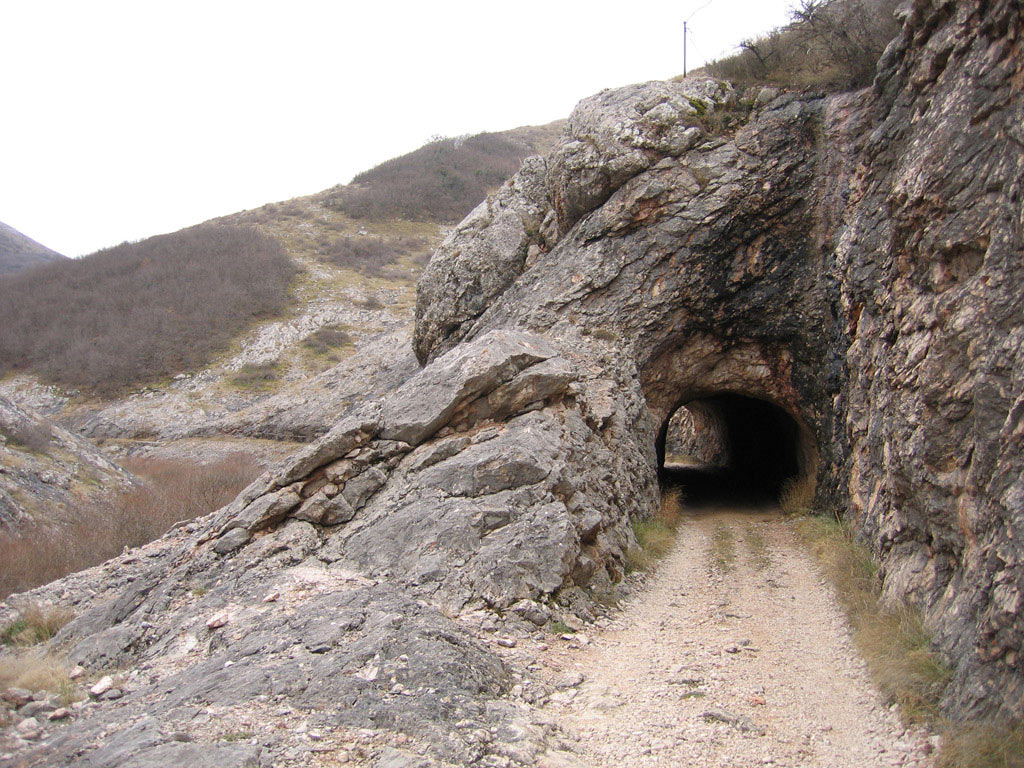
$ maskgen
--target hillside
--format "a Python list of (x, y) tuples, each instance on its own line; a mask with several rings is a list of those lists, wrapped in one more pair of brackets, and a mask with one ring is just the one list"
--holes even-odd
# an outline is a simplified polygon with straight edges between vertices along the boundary
[(52, 424), (37, 414), (0, 397), (0, 533), (8, 532), (26, 524), (45, 525), (51, 532), (73, 522), (81, 503), (95, 497), (98, 489), (116, 486), (129, 486), (133, 481), (131, 475), (86, 441)]
[[(32, 277), (0, 282), (0, 315), (17, 319), (0, 336), (1, 394), (32, 406), (81, 433), (96, 439), (167, 438), (211, 431), (205, 426), (332, 369), (372, 338), (407, 325), (412, 319), (415, 281), (448, 224), (462, 216), (517, 168), (522, 158), (548, 149), (564, 126), (563, 122), (465, 138), (439, 140), (364, 173), (360, 182), (222, 217), (199, 227), (110, 249)], [(254, 299), (242, 301), (234, 313), (218, 290), (226, 290), (237, 281), (195, 277), (193, 266), (170, 266), (199, 252), (215, 254), (227, 269), (244, 270)], [(41, 298), (65, 295), (69, 279), (80, 296), (73, 307), (88, 307), (92, 331), (82, 334), (74, 312), (53, 312)], [(348, 202), (368, 193), (390, 200), (400, 187), (407, 207), (389, 208), (384, 214), (362, 211), (358, 218), (344, 211)], [(439, 177), (468, 178), (478, 184), (458, 184), (459, 195), (446, 197), (443, 210), (434, 210), (428, 202)], [(143, 308), (178, 300), (183, 290), (195, 312), (164, 317)], [(149, 298), (131, 315), (121, 301), (108, 301), (109, 295), (140, 296), (130, 280), (143, 279)], [(277, 247), (292, 267), (255, 268), (253, 243), (263, 258), (280, 264), (270, 252)], [(155, 258), (169, 266), (162, 275), (153, 263), (143, 272), (127, 266)], [(104, 274), (106, 281), (75, 279), (75, 272)], [(195, 238), (210, 239), (216, 231), (216, 249), (207, 248)], [(93, 351), (68, 349), (77, 341)], [(123, 265), (118, 269), (99, 268), (99, 263)], [(102, 350), (117, 350), (114, 360)]]
[(0, 222), (0, 275), (9, 274), (37, 265), (65, 259), (66, 257), (44, 246), (10, 226)]

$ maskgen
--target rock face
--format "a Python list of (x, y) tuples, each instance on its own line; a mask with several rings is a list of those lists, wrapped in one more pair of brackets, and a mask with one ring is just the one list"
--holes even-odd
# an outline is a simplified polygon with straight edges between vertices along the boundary
[[(835, 272), (841, 281), (838, 315), (848, 335), (844, 413), (850, 451), (846, 469), (853, 519), (882, 556), (886, 592), (894, 599), (909, 599), (923, 608), (939, 645), (956, 667), (946, 705), (957, 714), (1024, 714), (1024, 623), (1020, 617), (1024, 602), (1024, 364), (1024, 272), (1022, 232), (1022, 182), (1024, 169), (1022, 19), (1017, 3), (914, 3), (907, 12), (906, 31), (882, 58), (873, 96), (858, 119), (846, 104), (835, 104), (826, 116), (826, 125), (855, 143), (845, 211), (835, 230)], [(854, 139), (852, 120), (869, 119)]]
[[(695, 102), (691, 84), (651, 84), (600, 95), (582, 103), (569, 123), (569, 135), (550, 157), (526, 167), (505, 192), (464, 222), (441, 248), (420, 284), (416, 349), (422, 361), (488, 328), (517, 327), (561, 338), (579, 334), (603, 338), (638, 369), (635, 382), (657, 424), (665, 422), (678, 405), (723, 392), (770, 400), (796, 422), (801, 475), (818, 477), (818, 503), (839, 503), (882, 559), (886, 593), (894, 601), (909, 600), (920, 606), (956, 673), (946, 703), (952, 714), (1021, 716), (1024, 690), (1021, 608), (1024, 603), (1024, 486), (1020, 474), (1023, 419), (1021, 175), (1021, 17), (1014, 3), (916, 2), (904, 10), (904, 32), (885, 52), (872, 90), (825, 99), (775, 98), (732, 138), (702, 139), (692, 147), (659, 121), (685, 125), (685, 104)], [(525, 244), (534, 221), (548, 222), (530, 242), (535, 258), (486, 262), (492, 249), (508, 254), (508, 224), (517, 211)], [(468, 291), (466, 273), (501, 273), (504, 284)], [(709, 96), (719, 110), (731, 108), (726, 89)]]
[(73, 520), (79, 505), (95, 499), (101, 491), (127, 487), (134, 481), (131, 475), (87, 442), (52, 424), (33, 411), (18, 406), (0, 396), (0, 531), (12, 532), (28, 522), (55, 529)]
[(668, 422), (665, 443), (666, 458), (672, 455), (709, 466), (727, 466), (729, 462), (727, 441), (722, 438), (726, 433), (725, 426), (714, 409), (702, 407), (699, 400), (676, 411)]
[[(77, 616), (56, 638), (86, 669), (131, 668), (138, 673), (123, 700), (98, 704), (28, 760), (102, 765), (158, 759), (176, 729), (203, 741), (196, 714), (291, 706), (315, 713), (324, 729), (368, 728), (400, 734), (437, 762), (486, 766), (534, 764), (551, 737), (529, 714), (538, 690), (527, 671), (500, 658), (515, 638), (484, 644), (479, 630), (500, 625), (521, 633), (552, 618), (590, 617), (596, 600), (621, 578), (633, 519), (650, 515), (659, 500), (657, 472), (670, 416), (684, 403), (705, 403), (733, 426), (752, 401), (771, 411), (757, 418), (761, 441), (791, 454), (793, 476), (817, 483), (819, 504), (839, 504), (881, 557), (887, 596), (919, 605), (956, 674), (946, 705), (952, 715), (1021, 716), (1024, 490), (1019, 472), (1024, 429), (1021, 233), (1021, 18), (1013, 2), (918, 0), (906, 11), (902, 36), (886, 50), (874, 88), (844, 96), (742, 99), (727, 84), (701, 78), (606, 91), (580, 104), (553, 153), (533, 160), (454, 231), (438, 251), (420, 283), (413, 348), (425, 367), (376, 398), (364, 398), (325, 434), (244, 491), (232, 504), (136, 553), (38, 590), (31, 597), (72, 606)], [(746, 121), (733, 135), (708, 135), (703, 118), (717, 109)], [(400, 742), (378, 752), (382, 766), (403, 757)]]

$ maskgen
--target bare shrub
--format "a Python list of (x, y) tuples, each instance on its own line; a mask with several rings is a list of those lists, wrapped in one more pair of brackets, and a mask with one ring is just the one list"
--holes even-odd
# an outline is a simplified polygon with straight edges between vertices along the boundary
[(59, 384), (109, 394), (204, 364), (254, 321), (277, 314), (287, 306), (287, 286), (297, 270), (278, 243), (252, 228), (209, 224), (100, 251), (88, 257), (51, 264), (0, 279), (0, 375), (12, 370), (31, 370)]
[(371, 310), (378, 310), (383, 309), (384, 305), (377, 296), (373, 294), (370, 294), (364, 298), (354, 300), (353, 304), (360, 307)]
[(446, 222), (459, 221), (492, 191), (518, 170), (522, 160), (533, 151), (526, 143), (498, 134), (480, 134), (476, 136), (438, 139), (413, 152), (388, 161), (355, 177), (350, 187), (340, 189), (328, 204), (354, 218), (377, 220), (393, 218)]
[(227, 504), (262, 471), (251, 455), (236, 454), (221, 460), (205, 464), (173, 459), (127, 459), (123, 465), (145, 481), (142, 485), (81, 507), (73, 524), (57, 531), (47, 527), (28, 527), (18, 534), (0, 531), (0, 598), (15, 592), (20, 592), (102, 562), (118, 554), (126, 547), (137, 547), (160, 537), (175, 523), (207, 514)]
[(290, 217), (294, 217), (303, 216), (305, 212), (300, 204), (293, 202), (286, 202), (278, 205), (276, 212), (277, 214)]
[(396, 262), (399, 254), (388, 246), (382, 237), (344, 236), (335, 241), (325, 254), (327, 260), (339, 266), (357, 271), (369, 276), (378, 277), (384, 275), (384, 268)]
[(331, 243), (329, 247), (322, 252), (322, 258), (338, 266), (356, 271), (371, 277), (382, 277), (386, 275), (386, 268), (397, 263), (400, 257), (415, 252), (423, 252), (427, 247), (427, 241), (421, 238), (390, 238), (367, 236), (342, 236)]
[(231, 382), (236, 386), (248, 389), (265, 389), (278, 380), (278, 369), (276, 363), (255, 363), (245, 365), (230, 378)]
[(704, 72), (740, 85), (772, 84), (796, 88), (817, 88), (839, 90), (861, 87), (872, 82), (877, 61), (885, 47), (900, 30), (894, 16), (897, 0), (801, 0), (793, 12), (791, 24), (759, 38), (742, 42), (740, 53), (711, 63), (704, 67)]
[(318, 329), (304, 340), (303, 344), (317, 354), (327, 354), (337, 348), (350, 345), (354, 343), (352, 336), (346, 331), (336, 326), (325, 326)]
[(14, 447), (22, 448), (38, 454), (45, 453), (52, 439), (52, 426), (45, 422), (30, 420), (25, 420), (10, 424), (0, 424), (0, 431), (6, 438), (8, 443)]

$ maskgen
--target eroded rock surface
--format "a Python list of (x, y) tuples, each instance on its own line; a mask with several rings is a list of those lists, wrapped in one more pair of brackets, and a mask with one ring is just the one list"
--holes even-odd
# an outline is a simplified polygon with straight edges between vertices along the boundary
[[(534, 160), (447, 238), (420, 282), (414, 349), (426, 366), (412, 377), (398, 376), (380, 397), (362, 397), (327, 432), (250, 486), (229, 506), (135, 553), (35, 591), (29, 598), (72, 606), (77, 616), (57, 638), (87, 670), (130, 669), (123, 699), (91, 705), (53, 738), (24, 753), (28, 763), (106, 765), (124, 755), (153, 760), (179, 733), (206, 745), (218, 737), (204, 716), (290, 718), (297, 709), (314, 728), (356, 741), (365, 728), (377, 764), (534, 765), (559, 739), (532, 707), (548, 694), (527, 669), (504, 661), (501, 653), (548, 620), (586, 621), (622, 575), (633, 519), (651, 514), (657, 499), (658, 434), (678, 405), (723, 392), (770, 401), (790, 415), (798, 435), (801, 476), (818, 480), (818, 503), (840, 504), (882, 558), (887, 595), (919, 604), (956, 674), (946, 705), (952, 715), (1021, 716), (1023, 554), (1021, 275), (1021, 18), (1014, 2), (916, 2), (906, 11), (903, 33), (883, 57), (874, 89), (829, 98), (788, 94), (743, 101), (727, 84), (703, 78), (610, 90), (580, 104), (553, 153)], [(708, 136), (698, 118), (712, 109), (747, 113), (750, 119), (732, 135)], [(302, 760), (300, 733), (257, 738), (269, 761)]]
[[(1021, 484), (1022, 345), (1022, 179), (1021, 16), (1014, 3), (917, 2), (903, 8), (904, 33), (885, 51), (873, 89), (824, 99), (781, 96), (767, 103), (733, 138), (703, 138), (682, 155), (663, 147), (590, 185), (595, 193), (566, 206), (562, 175), (550, 173), (567, 144), (541, 164), (525, 168), (517, 184), (534, 189), (525, 215), (559, 222), (534, 260), (479, 310), (443, 285), (479, 253), (487, 253), (489, 230), (460, 229), (443, 245), (420, 284), (416, 345), (421, 360), (494, 327), (518, 327), (557, 336), (577, 332), (605, 338), (639, 369), (639, 386), (656, 421), (664, 421), (678, 405), (714, 392), (729, 392), (766, 399), (788, 411), (801, 426), (804, 473), (818, 476), (818, 503), (839, 503), (882, 558), (887, 596), (919, 605), (956, 672), (946, 703), (953, 714), (1021, 716), (1024, 687), (1020, 609), (1024, 602), (1024, 488)], [(583, 102), (570, 124), (570, 137), (599, 145), (604, 116), (616, 121), (618, 135), (643, 135), (652, 100), (664, 100), (664, 114), (688, 94), (686, 83), (642, 87), (624, 111), (606, 94)]]

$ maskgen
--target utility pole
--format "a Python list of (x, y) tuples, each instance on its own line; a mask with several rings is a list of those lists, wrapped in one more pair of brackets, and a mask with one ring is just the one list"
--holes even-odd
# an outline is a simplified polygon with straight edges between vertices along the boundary
[(684, 30), (683, 63), (683, 77), (686, 77), (687, 73), (687, 27), (688, 21), (685, 19), (683, 24)]

